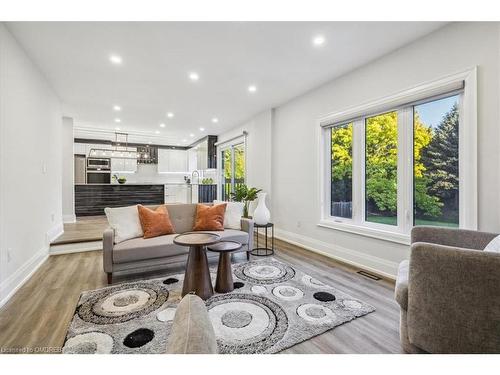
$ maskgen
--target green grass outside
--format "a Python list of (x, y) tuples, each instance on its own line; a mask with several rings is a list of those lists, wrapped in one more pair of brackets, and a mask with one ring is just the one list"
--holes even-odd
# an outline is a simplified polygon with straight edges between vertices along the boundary
[[(437, 220), (433, 220), (415, 219), (415, 225), (422, 225), (435, 226), (450, 227), (454, 228), (459, 227), (457, 223), (442, 221)], [(397, 225), (397, 219), (398, 218), (394, 217), (372, 216), (367, 216), (367, 221), (381, 224), (392, 225)]]

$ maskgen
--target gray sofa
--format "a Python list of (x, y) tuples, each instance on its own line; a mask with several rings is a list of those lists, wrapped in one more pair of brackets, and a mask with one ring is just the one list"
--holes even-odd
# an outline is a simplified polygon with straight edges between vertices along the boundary
[(497, 235), (492, 233), (422, 226), (413, 228), (411, 235), (411, 252), (409, 261), (404, 261), (400, 265), (396, 283), (395, 297), (400, 307), (400, 336), (403, 349), (409, 353), (500, 353), (500, 254), (481, 251)]
[[(176, 235), (182, 233), (192, 231), (196, 214), (196, 204), (166, 204), (171, 221), (177, 234), (166, 235), (147, 239), (141, 237), (128, 240), (115, 244), (114, 239), (114, 230), (110, 228), (106, 229), (103, 234), (103, 267), (108, 276), (108, 283), (112, 283), (112, 275), (116, 272), (133, 270), (139, 272), (154, 268), (160, 268), (168, 264), (186, 264), (189, 248), (176, 245), (172, 242)], [(253, 220), (241, 218), (241, 230), (230, 229), (214, 232), (220, 235), (223, 240), (231, 240), (239, 242), (243, 245), (240, 252), (247, 252), (247, 259), (249, 253), (253, 248)], [(217, 253), (206, 252), (209, 258), (219, 257)]]

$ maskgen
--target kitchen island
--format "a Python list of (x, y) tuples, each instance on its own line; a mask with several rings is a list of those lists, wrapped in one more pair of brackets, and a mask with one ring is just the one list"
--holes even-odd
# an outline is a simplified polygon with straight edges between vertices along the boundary
[(120, 207), (138, 204), (147, 205), (156, 205), (165, 203), (165, 184), (132, 184), (75, 184), (75, 212), (76, 216), (91, 216), (104, 215), (104, 207)]

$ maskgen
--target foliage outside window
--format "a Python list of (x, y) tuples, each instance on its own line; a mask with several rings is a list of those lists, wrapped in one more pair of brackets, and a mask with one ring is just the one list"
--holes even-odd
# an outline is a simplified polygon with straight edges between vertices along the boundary
[(353, 125), (352, 122), (347, 124), (334, 127), (331, 130), (331, 215), (339, 217), (352, 218), (352, 137)]
[(366, 221), (392, 225), (397, 225), (397, 157), (398, 147), (397, 142), (398, 138), (397, 133), (397, 112), (392, 112), (370, 117), (365, 120), (365, 178), (366, 200), (365, 209)]

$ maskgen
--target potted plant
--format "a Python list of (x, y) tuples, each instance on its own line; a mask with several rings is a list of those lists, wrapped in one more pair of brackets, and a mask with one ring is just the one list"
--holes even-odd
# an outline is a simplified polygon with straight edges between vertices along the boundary
[(235, 186), (234, 191), (230, 193), (231, 200), (237, 202), (244, 202), (243, 217), (248, 219), (248, 213), (249, 203), (253, 201), (257, 198), (258, 193), (262, 191), (262, 189), (258, 189), (253, 187), (248, 189), (248, 186), (244, 184)]

